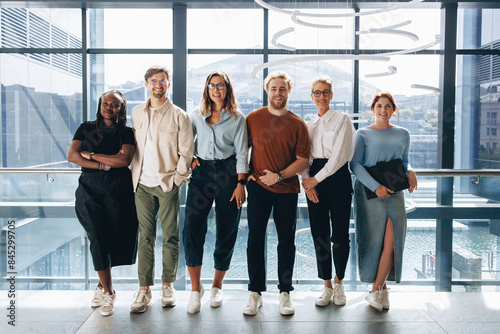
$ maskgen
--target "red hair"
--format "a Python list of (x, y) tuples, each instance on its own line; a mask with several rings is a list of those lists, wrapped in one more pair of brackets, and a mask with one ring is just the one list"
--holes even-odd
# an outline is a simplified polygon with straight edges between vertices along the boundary
[(380, 92), (375, 95), (371, 104), (370, 109), (373, 110), (375, 105), (378, 101), (379, 99), (384, 97), (388, 99), (392, 105), (395, 111), (397, 108), (397, 107), (391, 94), (390, 94), (386, 92)]

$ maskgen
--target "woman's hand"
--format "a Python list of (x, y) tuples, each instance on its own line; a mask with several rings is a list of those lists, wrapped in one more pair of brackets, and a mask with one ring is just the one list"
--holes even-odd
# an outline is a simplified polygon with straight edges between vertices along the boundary
[(90, 152), (86, 151), (81, 151), (80, 154), (82, 157), (88, 160), (90, 160)]
[(395, 192), (392, 190), (382, 185), (380, 185), (375, 191), (375, 193), (379, 198), (384, 199), (388, 198), (391, 196), (389, 195)]
[(191, 168), (192, 172), (197, 166), (200, 166), (200, 164), (197, 158), (194, 158), (191, 164)]
[(315, 177), (309, 177), (304, 179), (303, 178), (302, 185), (303, 187), (306, 192), (316, 187), (319, 183), (316, 179)]
[(408, 191), (411, 193), (415, 190), (417, 190), (417, 181), (416, 174), (413, 170), (409, 170), (407, 174), (408, 181), (410, 185), (410, 187)]
[(245, 191), (245, 187), (241, 184), (238, 183), (236, 187), (230, 200), (230, 202), (234, 200), (232, 199), (236, 200), (237, 208), (240, 209), (243, 205), (246, 199)]
[(306, 191), (306, 196), (307, 194), (308, 199), (314, 203), (319, 203), (319, 196), (317, 190), (314, 188), (312, 188)]

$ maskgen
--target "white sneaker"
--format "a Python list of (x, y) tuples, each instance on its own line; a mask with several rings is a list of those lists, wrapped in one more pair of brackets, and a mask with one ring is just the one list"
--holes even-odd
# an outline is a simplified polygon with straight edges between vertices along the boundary
[(382, 289), (381, 294), (381, 304), (384, 310), (388, 310), (390, 308), (389, 295), (389, 288), (385, 288), (387, 289)]
[(109, 293), (105, 293), (102, 298), (103, 302), (102, 306), (101, 307), (100, 312), (102, 316), (109, 316), (113, 314), (114, 312), (114, 303), (116, 296), (116, 292), (111, 295)]
[(282, 292), (280, 295), (279, 307), (281, 316), (282, 315), (293, 315), (295, 311), (295, 309), (290, 299), (290, 296), (288, 292)]
[(249, 294), (249, 298), (248, 303), (245, 307), (243, 311), (243, 314), (251, 316), (255, 316), (259, 312), (259, 308), (263, 305), (262, 296), (257, 292), (250, 292)]
[(103, 302), (103, 297), (104, 291), (103, 287), (99, 286), (97, 286), (94, 291), (93, 299), (92, 299), (91, 303), (91, 307), (95, 308), (98, 307), (102, 306)]
[(223, 303), (223, 295), (222, 290), (216, 287), (213, 287), (211, 291), (210, 304), (210, 305), (212, 308), (216, 308), (220, 307)]
[(164, 285), (162, 286), (161, 297), (161, 303), (163, 308), (168, 307), (172, 307), (176, 305), (176, 303), (175, 290), (173, 286), (169, 285)]
[(379, 289), (379, 290), (371, 292), (365, 297), (365, 299), (369, 304), (371, 306), (379, 311), (383, 311), (383, 307), (381, 303), (381, 293), (382, 289)]
[(132, 304), (130, 310), (131, 313), (142, 313), (146, 311), (147, 307), (151, 302), (152, 296), (151, 291), (141, 290), (139, 290), (135, 295), (135, 300)]
[(201, 305), (201, 300), (204, 294), (204, 290), (203, 285), (200, 285), (200, 291), (192, 291), (187, 305), (187, 312), (191, 314), (197, 313), (200, 311)]
[(318, 306), (324, 307), (329, 305), (332, 298), (334, 294), (334, 290), (330, 288), (326, 287), (324, 287), (322, 291), (322, 295), (315, 300), (315, 305)]
[(342, 306), (346, 304), (346, 297), (344, 291), (343, 284), (341, 283), (334, 283), (333, 294), (334, 292), (333, 299), (333, 303), (338, 306)]

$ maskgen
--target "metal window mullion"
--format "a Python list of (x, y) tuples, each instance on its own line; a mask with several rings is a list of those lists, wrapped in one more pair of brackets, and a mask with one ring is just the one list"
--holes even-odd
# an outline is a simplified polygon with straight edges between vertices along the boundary
[(87, 9), (82, 9), (81, 11), (82, 37), (82, 41), (80, 55), (81, 53), (82, 73), (82, 121), (84, 122), (89, 120), (88, 99), (88, 79), (89, 75), (88, 71), (87, 50)]
[[(440, 59), (441, 64), (440, 77), (440, 85), (442, 93), (439, 98), (438, 131), (437, 165), (439, 169), (454, 169), (454, 153), (455, 149), (454, 140), (455, 112), (456, 57), (457, 17), (458, 5), (449, 3), (451, 4), (443, 4), (442, 10), (442, 22), (441, 35), (443, 38), (442, 46), (443, 52)], [(436, 219), (436, 291), (451, 291), (452, 283), (452, 259), (453, 237), (453, 219)], [(437, 187), (437, 204), (442, 205), (453, 205), (453, 177), (446, 177), (438, 180)]]
[[(187, 105), (187, 19), (187, 5), (183, 4), (174, 4), (172, 9), (173, 23), (173, 64), (172, 75), (174, 80), (172, 97), (175, 104), (185, 110)], [(177, 279), (174, 283), (174, 287), (179, 290), (186, 290), (186, 266), (184, 252), (184, 246), (181, 242), (179, 248), (179, 256), (177, 274)], [(182, 231), (184, 224), (184, 214), (179, 220), (179, 230)], [(184, 195), (185, 190), (180, 193)], [(180, 211), (184, 213), (185, 209)]]

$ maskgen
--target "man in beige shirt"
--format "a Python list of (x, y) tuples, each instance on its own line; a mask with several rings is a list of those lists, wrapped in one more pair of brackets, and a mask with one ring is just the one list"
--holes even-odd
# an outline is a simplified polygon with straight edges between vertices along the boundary
[(188, 116), (185, 111), (170, 102), (166, 95), (170, 82), (168, 70), (163, 67), (153, 66), (145, 73), (145, 84), (150, 94), (148, 101), (132, 109), (132, 125), (137, 143), (135, 155), (131, 164), (132, 175), (139, 226), (138, 263), (138, 273), (140, 288), (130, 309), (132, 313), (144, 313), (152, 299), (150, 286), (154, 285), (154, 276), (156, 225), (158, 210), (160, 213), (163, 241), (162, 248), (162, 288), (161, 295), (162, 307), (175, 306), (175, 291), (171, 283), (176, 280), (179, 251), (179, 229), (178, 225), (179, 207), (179, 188), (188, 178), (194, 150), (192, 127)]

